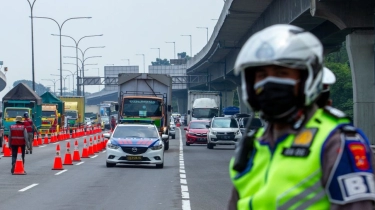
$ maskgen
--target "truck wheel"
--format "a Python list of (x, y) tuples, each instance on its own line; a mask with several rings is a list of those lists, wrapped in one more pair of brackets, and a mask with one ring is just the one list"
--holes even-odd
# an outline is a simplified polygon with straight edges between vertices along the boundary
[(213, 149), (213, 144), (209, 143), (207, 145), (208, 150), (209, 149)]
[(190, 143), (186, 142), (186, 146), (190, 146)]
[(165, 142), (164, 147), (165, 145), (164, 150), (168, 150), (169, 148), (169, 142)]

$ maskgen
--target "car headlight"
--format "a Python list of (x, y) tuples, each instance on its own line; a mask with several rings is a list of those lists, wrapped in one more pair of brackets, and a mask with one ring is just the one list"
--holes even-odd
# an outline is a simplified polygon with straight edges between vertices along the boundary
[(188, 132), (188, 134), (195, 135), (195, 133), (193, 132)]
[(240, 132), (242, 131), (238, 130), (235, 135), (238, 135), (242, 133)]
[(153, 146), (150, 148), (153, 150), (159, 150), (163, 148), (163, 144), (161, 143), (157, 144), (159, 145)]
[(119, 146), (111, 144), (112, 143), (108, 143), (107, 146), (108, 148), (113, 149), (118, 149), (119, 147)]
[(213, 135), (217, 135), (217, 132), (215, 131), (211, 131), (212, 136)]

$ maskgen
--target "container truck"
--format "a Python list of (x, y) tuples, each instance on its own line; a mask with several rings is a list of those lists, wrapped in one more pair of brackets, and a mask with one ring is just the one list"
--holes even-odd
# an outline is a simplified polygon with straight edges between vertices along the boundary
[(118, 123), (150, 123), (156, 125), (163, 140), (165, 145), (164, 149), (169, 150), (169, 128), (171, 109), (172, 80), (169, 75), (138, 73), (125, 73), (123, 74), (119, 74), (118, 82), (119, 86), (119, 98), (118, 105), (116, 105), (116, 111), (118, 111)]
[(189, 90), (188, 93), (188, 108), (187, 123), (189, 124), (191, 120), (206, 119), (210, 120), (214, 117), (215, 117), (219, 116), (220, 112), (221, 91), (209, 91), (193, 90)]
[(29, 117), (33, 122), (38, 130), (41, 126), (42, 101), (41, 96), (39, 96), (24, 83), (20, 83), (12, 89), (4, 96), (2, 100), (3, 106), (3, 113), (2, 124), (4, 127), (4, 135), (7, 136), (9, 135), (9, 129), (11, 125), (15, 124), (15, 118), (18, 116), (23, 116), (26, 111), (29, 115)]
[(74, 129), (84, 125), (85, 102), (85, 98), (82, 96), (72, 96), (68, 97), (59, 97), (59, 99), (65, 103), (65, 110), (64, 108), (65, 115), (67, 119), (67, 124), (71, 132), (73, 128)]

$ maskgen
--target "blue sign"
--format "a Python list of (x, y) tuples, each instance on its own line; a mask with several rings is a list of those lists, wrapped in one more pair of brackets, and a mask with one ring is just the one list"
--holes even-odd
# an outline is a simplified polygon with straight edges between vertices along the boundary
[(232, 115), (236, 114), (240, 112), (239, 107), (231, 106), (229, 107), (227, 107), (223, 109), (223, 114), (226, 115)]

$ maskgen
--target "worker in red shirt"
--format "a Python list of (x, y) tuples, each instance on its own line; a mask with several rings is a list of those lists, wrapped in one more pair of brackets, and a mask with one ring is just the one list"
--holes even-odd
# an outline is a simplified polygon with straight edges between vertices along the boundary
[(112, 116), (111, 121), (111, 132), (113, 132), (114, 128), (115, 128), (117, 123), (115, 118), (116, 117)]
[(15, 172), (14, 171), (15, 163), (17, 158), (18, 148), (21, 147), (23, 164), (24, 163), (25, 149), (26, 140), (28, 137), (27, 131), (25, 126), (23, 125), (22, 118), (21, 116), (17, 116), (16, 119), (16, 124), (10, 126), (9, 140), (9, 144), (12, 150), (12, 166), (11, 173)]
[(27, 155), (30, 151), (30, 154), (32, 154), (32, 149), (34, 137), (34, 130), (36, 131), (35, 125), (34, 125), (32, 120), (29, 118), (29, 114), (26, 112), (25, 111), (24, 116), (25, 119), (23, 123), (27, 131), (28, 137), (26, 141), (26, 146), (27, 148), (26, 153)]

